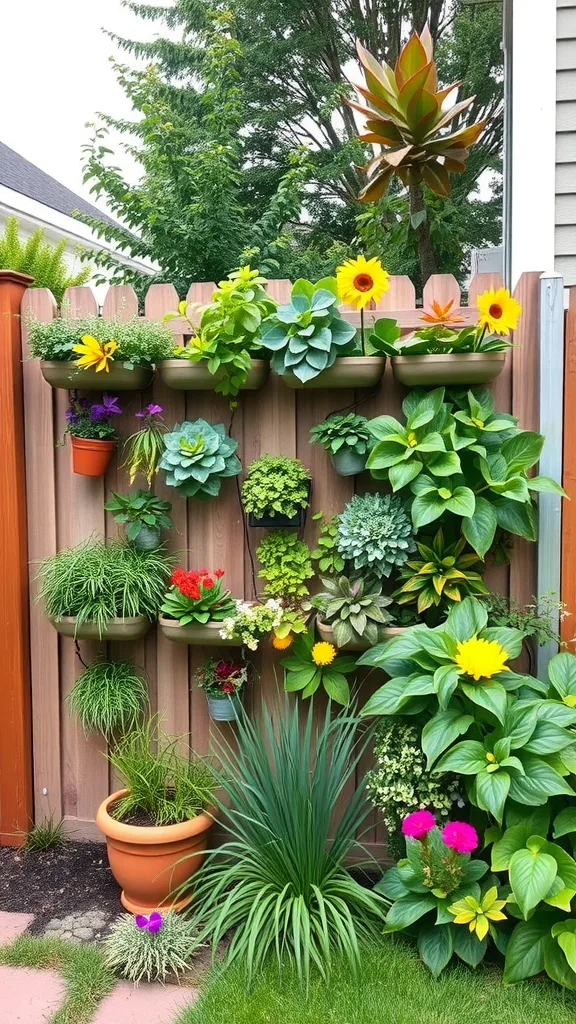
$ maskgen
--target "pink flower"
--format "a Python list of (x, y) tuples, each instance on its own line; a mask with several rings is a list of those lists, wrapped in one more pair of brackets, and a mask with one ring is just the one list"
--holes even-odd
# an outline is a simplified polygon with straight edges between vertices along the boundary
[(477, 847), (479, 842), (477, 833), (474, 827), (465, 822), (453, 821), (455, 822), (448, 822), (441, 831), (441, 837), (445, 845), (459, 853), (470, 853)]
[(436, 822), (433, 814), (428, 810), (418, 810), (405, 817), (402, 822), (402, 831), (404, 835), (414, 838), (419, 839), (425, 835), (435, 827)]

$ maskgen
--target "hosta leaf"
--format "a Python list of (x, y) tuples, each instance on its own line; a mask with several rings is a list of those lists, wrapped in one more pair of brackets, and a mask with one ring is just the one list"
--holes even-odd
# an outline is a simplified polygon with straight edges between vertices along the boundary
[(511, 857), (509, 869), (510, 881), (517, 903), (525, 917), (547, 895), (558, 872), (556, 860), (548, 854), (534, 847), (533, 849), (522, 849), (515, 852)]
[(426, 723), (422, 731), (422, 748), (428, 760), (427, 766), (429, 770), (437, 757), (459, 736), (466, 732), (473, 722), (473, 717), (456, 709), (448, 709), (438, 713)]
[(434, 977), (438, 976), (451, 959), (453, 953), (452, 928), (450, 924), (443, 925), (432, 925), (420, 930), (418, 937), (418, 948), (420, 955)]
[(547, 945), (551, 940), (550, 931), (552, 921), (545, 915), (533, 917), (530, 921), (518, 923), (512, 934), (506, 952), (504, 979), (505, 983), (513, 983), (538, 974), (544, 969), (544, 952)]

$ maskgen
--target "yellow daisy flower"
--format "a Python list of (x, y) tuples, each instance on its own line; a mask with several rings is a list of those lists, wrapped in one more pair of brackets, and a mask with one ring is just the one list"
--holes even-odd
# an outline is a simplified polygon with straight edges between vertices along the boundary
[(336, 649), (332, 643), (321, 641), (314, 645), (311, 652), (312, 659), (317, 666), (326, 666), (331, 664), (334, 660), (336, 656)]
[(489, 332), (502, 335), (507, 335), (517, 327), (518, 319), (522, 311), (521, 305), (512, 297), (507, 289), (501, 288), (497, 290), (488, 290), (477, 297), (477, 306), (480, 313), (478, 326), (486, 327)]
[(482, 941), (488, 933), (490, 921), (499, 921), (506, 920), (506, 916), (502, 912), (502, 908), (506, 905), (507, 899), (498, 900), (498, 888), (494, 886), (488, 890), (480, 902), (474, 896), (468, 896), (448, 907), (449, 912), (455, 915), (453, 924), (467, 924), (471, 933), (475, 933), (478, 939)]
[(96, 372), (104, 371), (109, 372), (109, 362), (113, 361), (113, 353), (117, 350), (118, 344), (114, 339), (106, 343), (102, 343), (92, 336), (88, 335), (84, 335), (80, 343), (72, 347), (73, 351), (79, 354), (80, 358), (75, 361), (80, 368), (90, 368), (94, 367)]
[(382, 268), (380, 260), (375, 257), (368, 260), (363, 256), (358, 256), (355, 260), (351, 259), (347, 260), (337, 268), (336, 275), (339, 299), (344, 303), (352, 306), (358, 310), (363, 309), (372, 298), (377, 303), (389, 288), (389, 273)]
[(496, 640), (490, 641), (475, 636), (468, 640), (457, 644), (457, 654), (454, 660), (462, 671), (473, 678), (477, 682), (481, 679), (487, 679), (503, 671), (510, 671), (509, 667), (505, 663), (508, 658), (508, 653)]
[(292, 645), (293, 640), (293, 636), (290, 634), (284, 637), (281, 637), (276, 634), (274, 634), (272, 638), (272, 646), (277, 650), (284, 650), (288, 648)]

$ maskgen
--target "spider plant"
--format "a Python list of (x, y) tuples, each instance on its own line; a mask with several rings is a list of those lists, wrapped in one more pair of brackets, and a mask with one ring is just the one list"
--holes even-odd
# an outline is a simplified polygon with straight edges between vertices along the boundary
[(148, 703), (148, 692), (146, 682), (141, 672), (128, 662), (111, 662), (99, 659), (87, 667), (77, 679), (68, 697), (69, 709), (76, 714), (85, 732), (98, 731), (107, 737), (127, 731), (138, 718)]

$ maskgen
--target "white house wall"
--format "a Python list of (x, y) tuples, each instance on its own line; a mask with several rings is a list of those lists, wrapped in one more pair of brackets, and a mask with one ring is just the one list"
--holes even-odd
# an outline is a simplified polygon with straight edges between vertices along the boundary
[(554, 218), (555, 232), (555, 269), (564, 275), (566, 285), (576, 285), (576, 0), (557, 0), (556, 47), (556, 100), (555, 109), (556, 135), (555, 204)]

